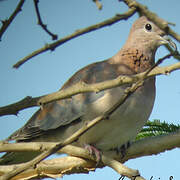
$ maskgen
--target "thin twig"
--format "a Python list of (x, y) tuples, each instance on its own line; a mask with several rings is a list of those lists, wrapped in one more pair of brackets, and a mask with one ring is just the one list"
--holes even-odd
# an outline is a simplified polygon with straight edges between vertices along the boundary
[(172, 56), (179, 61), (180, 61), (180, 55), (178, 51), (176, 50), (175, 52), (174, 49), (172, 47), (167, 44), (166, 46), (165, 44), (165, 46), (170, 53), (175, 55)]
[(143, 78), (147, 77), (149, 73), (159, 65), (165, 60), (175, 55), (176, 53), (177, 52), (173, 53), (170, 53), (159, 59), (158, 60), (148, 71), (146, 71)]
[(9, 18), (9, 19), (2, 21), (2, 26), (0, 30), (0, 41), (2, 37), (2, 36), (12, 22), (18, 13), (20, 12), (23, 5), (25, 1), (26, 0), (20, 0), (16, 8), (12, 14)]
[(133, 15), (134, 14), (136, 9), (134, 8), (130, 8), (126, 13), (122, 14), (115, 15), (115, 16), (102, 22), (98, 23), (82, 29), (80, 29), (69, 35), (65, 37), (58, 40), (57, 41), (50, 44), (47, 44), (43, 47), (33, 52), (20, 60), (15, 64), (13, 66), (14, 68), (18, 68), (23, 64), (33, 57), (38, 55), (49, 50), (53, 51), (56, 48), (61, 45), (68, 41), (77, 37), (84, 34), (94, 31), (103, 27), (105, 27), (113, 24), (118, 22), (119, 21), (124, 19), (125, 20), (129, 17)]
[(42, 19), (41, 18), (38, 5), (39, 1), (40, 0), (34, 0), (34, 4), (36, 13), (38, 20), (38, 25), (40, 25), (44, 31), (48, 33), (52, 38), (52, 40), (57, 40), (58, 36), (55, 34), (54, 34), (47, 29), (47, 25), (43, 23)]
[[(159, 27), (168, 34), (170, 35), (180, 42), (180, 35), (179, 35), (175, 32), (168, 26), (168, 22), (164, 21), (166, 20), (161, 19), (154, 13), (153, 13), (150, 11), (144, 6), (137, 2), (133, 0), (124, 0), (125, 3), (129, 6), (129, 10), (125, 13), (123, 14), (119, 14), (111, 18), (104, 21), (88, 27), (83, 29), (78, 30), (72, 34), (65, 37), (56, 41), (56, 42), (49, 44), (47, 44), (43, 47), (33, 52), (20, 60), (15, 64), (13, 66), (14, 68), (18, 68), (23, 64), (33, 57), (38, 55), (49, 50), (53, 50), (57, 47), (70, 40), (86, 33), (88, 33), (104, 27), (110, 25), (111, 25), (123, 19), (127, 20), (126, 19), (131, 16), (138, 10), (142, 13), (149, 19), (152, 21)], [(173, 57), (176, 58), (176, 56)]]

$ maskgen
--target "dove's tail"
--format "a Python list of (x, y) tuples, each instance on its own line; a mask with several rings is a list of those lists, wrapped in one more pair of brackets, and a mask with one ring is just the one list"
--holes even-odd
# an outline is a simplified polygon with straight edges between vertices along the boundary
[(0, 165), (9, 165), (23, 163), (27, 162), (31, 160), (40, 154), (40, 152), (9, 152), (7, 153), (0, 158)]

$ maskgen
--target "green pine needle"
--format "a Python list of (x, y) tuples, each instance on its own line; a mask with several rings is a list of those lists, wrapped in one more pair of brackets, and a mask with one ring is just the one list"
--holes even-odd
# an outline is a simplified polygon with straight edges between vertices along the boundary
[(137, 134), (136, 140), (137, 140), (147, 137), (156, 136), (166, 134), (168, 133), (177, 131), (180, 127), (180, 125), (176, 125), (171, 123), (172, 124), (169, 124), (164, 121), (165, 122), (160, 122), (160, 120), (154, 120), (152, 121), (148, 121), (138, 135)]

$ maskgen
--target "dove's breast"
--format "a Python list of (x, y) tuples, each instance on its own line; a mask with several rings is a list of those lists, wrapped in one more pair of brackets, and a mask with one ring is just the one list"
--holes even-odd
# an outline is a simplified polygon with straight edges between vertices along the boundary
[[(113, 148), (119, 147), (122, 145), (135, 138), (137, 134), (141, 129), (148, 119), (151, 113), (153, 107), (155, 96), (155, 79), (153, 78), (146, 81), (143, 86), (137, 89), (135, 93), (134, 93), (114, 112), (110, 115), (108, 119), (103, 120), (89, 130), (83, 135), (79, 139), (80, 144), (89, 144), (93, 145), (98, 148), (103, 150), (107, 150)], [(122, 97), (125, 88), (119, 87), (107, 91), (104, 96), (97, 101), (93, 103), (88, 107), (87, 106), (87, 111), (86, 115), (83, 120), (87, 121), (96, 117), (106, 111), (114, 105)]]

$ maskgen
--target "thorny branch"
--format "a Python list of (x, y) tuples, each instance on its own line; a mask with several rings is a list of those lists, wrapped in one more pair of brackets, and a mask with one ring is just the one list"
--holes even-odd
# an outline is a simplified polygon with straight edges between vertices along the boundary
[(0, 29), (0, 41), (2, 37), (2, 36), (12, 22), (18, 13), (20, 12), (23, 5), (25, 1), (26, 0), (20, 0), (16, 8), (12, 14), (9, 18), (9, 19), (1, 21), (2, 23), (2, 27)]
[(55, 34), (54, 34), (47, 29), (47, 25), (45, 25), (42, 21), (40, 14), (38, 5), (39, 1), (40, 0), (34, 0), (34, 4), (36, 13), (38, 20), (38, 25), (40, 25), (44, 31), (48, 33), (52, 38), (52, 40), (55, 40), (59, 37)]

